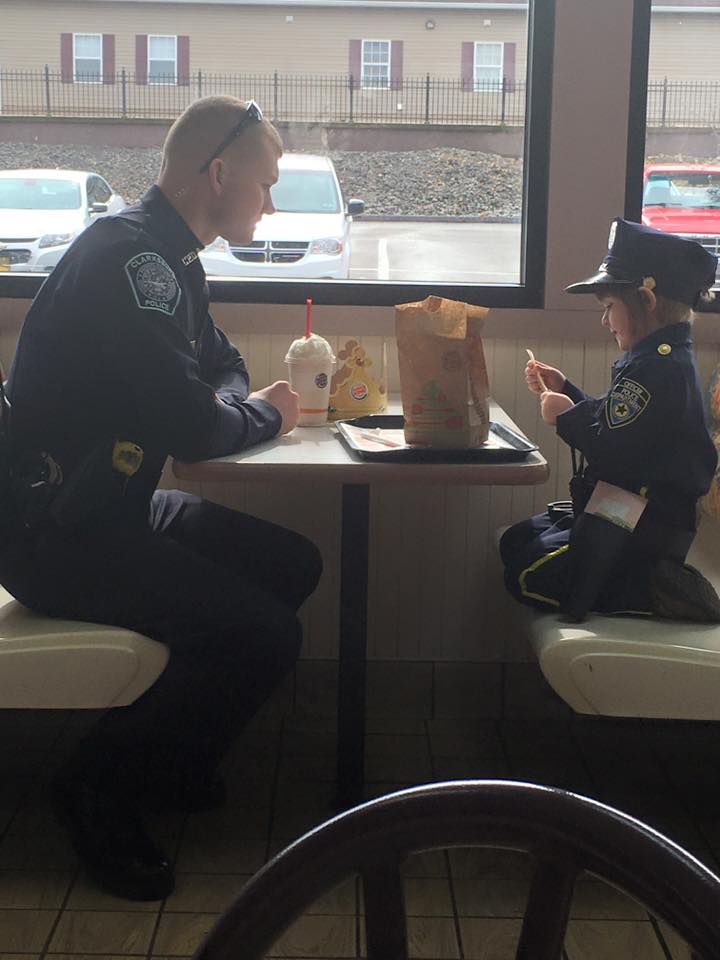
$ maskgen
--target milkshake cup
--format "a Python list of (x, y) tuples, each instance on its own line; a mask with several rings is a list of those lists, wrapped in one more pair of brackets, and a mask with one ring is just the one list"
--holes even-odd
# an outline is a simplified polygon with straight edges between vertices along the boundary
[(292, 343), (285, 358), (289, 371), (289, 381), (292, 388), (299, 395), (300, 416), (297, 426), (321, 426), (327, 423), (330, 383), (333, 368), (336, 359), (328, 341), (312, 332), (308, 337), (299, 338)]

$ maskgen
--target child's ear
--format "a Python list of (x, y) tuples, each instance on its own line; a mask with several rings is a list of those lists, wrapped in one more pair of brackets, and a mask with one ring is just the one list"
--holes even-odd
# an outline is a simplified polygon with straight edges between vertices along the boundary
[(638, 292), (640, 298), (643, 302), (643, 305), (648, 313), (654, 313), (657, 305), (657, 300), (656, 296), (652, 290), (646, 287), (639, 287)]

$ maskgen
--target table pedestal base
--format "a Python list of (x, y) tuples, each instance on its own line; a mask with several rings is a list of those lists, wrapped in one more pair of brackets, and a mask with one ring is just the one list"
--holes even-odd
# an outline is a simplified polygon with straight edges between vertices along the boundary
[(369, 512), (369, 484), (343, 484), (342, 492), (340, 626), (339, 653), (338, 700), (337, 808), (341, 810), (361, 802), (363, 798), (366, 679), (368, 570)]

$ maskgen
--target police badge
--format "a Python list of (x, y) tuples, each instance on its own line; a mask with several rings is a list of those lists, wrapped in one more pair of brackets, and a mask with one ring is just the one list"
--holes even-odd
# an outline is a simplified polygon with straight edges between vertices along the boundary
[(606, 420), (610, 428), (615, 428), (627, 425), (637, 419), (647, 406), (651, 398), (650, 393), (641, 385), (634, 381), (627, 378), (623, 378), (614, 384), (606, 402)]
[(148, 251), (136, 255), (126, 262), (125, 268), (138, 308), (157, 310), (173, 317), (181, 296), (181, 290), (174, 273), (167, 263), (159, 254)]

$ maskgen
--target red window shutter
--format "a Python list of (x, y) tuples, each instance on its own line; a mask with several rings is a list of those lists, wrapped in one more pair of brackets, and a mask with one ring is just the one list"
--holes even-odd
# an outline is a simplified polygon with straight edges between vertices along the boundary
[(397, 41), (393, 40), (391, 43), (390, 68), (390, 85), (391, 89), (396, 90), (402, 89), (403, 77), (403, 41)]
[(189, 36), (179, 36), (177, 38), (177, 81), (178, 85), (189, 85), (190, 81), (190, 40)]
[(351, 39), (349, 42), (349, 74), (352, 79), (354, 86), (359, 86), (361, 78), (362, 41), (358, 39)]
[(462, 91), (472, 91), (474, 88), (474, 70), (475, 44), (471, 41), (462, 41), (461, 58), (461, 69)]
[(115, 35), (103, 34), (102, 39), (103, 84), (111, 84), (115, 83)]
[(515, 91), (516, 71), (516, 43), (512, 42), (506, 42), (503, 46), (503, 78), (506, 91), (511, 92)]
[(135, 52), (135, 79), (137, 84), (147, 84), (148, 72), (148, 39), (147, 35), (136, 35)]
[(63, 83), (73, 83), (73, 35), (70, 33), (62, 33), (60, 36), (60, 52), (61, 74), (61, 79)]

